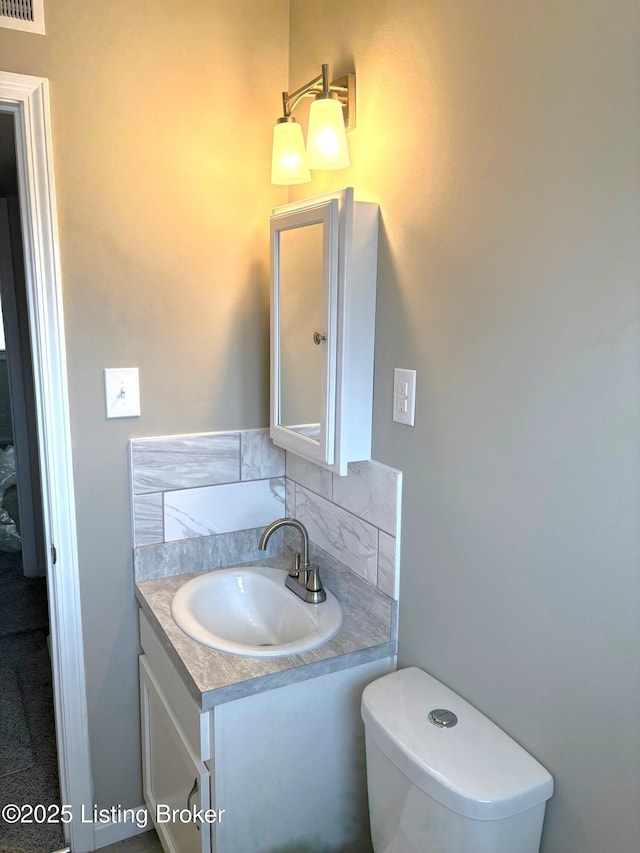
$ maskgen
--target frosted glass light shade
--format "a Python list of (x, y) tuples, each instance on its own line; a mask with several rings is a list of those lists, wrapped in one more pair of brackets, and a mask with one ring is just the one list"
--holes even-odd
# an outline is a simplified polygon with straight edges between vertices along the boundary
[(342, 107), (339, 101), (329, 98), (322, 98), (313, 101), (310, 107), (307, 137), (307, 155), (309, 168), (325, 170), (347, 168), (350, 164)]
[(305, 183), (311, 180), (301, 126), (294, 121), (278, 122), (274, 128), (273, 136), (271, 180), (273, 184), (285, 185)]

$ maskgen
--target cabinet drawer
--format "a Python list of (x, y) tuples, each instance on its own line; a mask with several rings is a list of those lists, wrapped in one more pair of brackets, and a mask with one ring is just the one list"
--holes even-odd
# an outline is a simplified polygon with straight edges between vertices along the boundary
[(143, 782), (144, 798), (164, 847), (170, 853), (211, 853), (211, 839), (210, 828), (207, 824), (201, 825), (195, 820), (174, 819), (174, 815), (183, 810), (208, 809), (210, 805), (210, 783), (208, 771), (205, 765), (193, 756), (173, 715), (144, 656), (139, 659), (143, 748)]
[(202, 761), (208, 761), (212, 758), (210, 729), (211, 725), (209, 712), (201, 710), (191, 696), (170, 659), (150, 625), (144, 613), (140, 611), (139, 619), (140, 625), (140, 642), (154, 677), (174, 718), (178, 720), (186, 742), (193, 754)]

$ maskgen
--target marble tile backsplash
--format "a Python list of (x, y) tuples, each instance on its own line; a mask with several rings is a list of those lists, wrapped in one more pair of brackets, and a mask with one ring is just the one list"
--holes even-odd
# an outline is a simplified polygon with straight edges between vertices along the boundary
[(240, 432), (223, 432), (210, 434), (140, 439), (131, 440), (132, 479), (134, 495), (153, 493), (240, 481)]
[[(352, 463), (345, 478), (274, 446), (266, 429), (131, 440), (131, 460), (135, 576), (138, 581), (219, 567), (281, 554), (285, 543), (280, 532), (271, 538), (267, 554), (256, 548), (264, 526), (282, 515), (295, 516), (307, 527), (312, 545), (396, 601), (398, 597), (399, 543), (402, 473), (375, 461)], [(286, 542), (297, 549), (298, 537), (290, 536)]]
[(269, 522), (283, 515), (285, 510), (285, 453), (273, 445), (265, 429), (131, 440), (130, 446), (134, 545), (134, 564), (136, 581), (201, 570), (272, 556), (281, 552), (284, 543), (281, 536), (274, 537), (266, 554), (257, 549), (260, 532)]
[(265, 526), (282, 515), (285, 503), (284, 498), (285, 488), (284, 477), (256, 480), (175, 491), (164, 492), (164, 540), (168, 542)]
[[(286, 456), (286, 514), (295, 516), (307, 527), (311, 541), (322, 550), (393, 599), (398, 600), (400, 524), (402, 473), (375, 461), (349, 463), (347, 477), (338, 476), (287, 451)], [(287, 538), (289, 543), (296, 548), (296, 537)]]

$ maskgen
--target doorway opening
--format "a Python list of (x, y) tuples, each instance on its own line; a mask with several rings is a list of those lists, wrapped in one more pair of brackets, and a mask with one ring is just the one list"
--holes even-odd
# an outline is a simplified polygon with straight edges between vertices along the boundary
[[(0, 455), (0, 804), (39, 804), (51, 813), (60, 803), (60, 797), (49, 642), (49, 630), (43, 524), (34, 393), (18, 185), (14, 115), (0, 113)], [(1, 824), (0, 847), (26, 853), (59, 850), (65, 845), (61, 823)]]

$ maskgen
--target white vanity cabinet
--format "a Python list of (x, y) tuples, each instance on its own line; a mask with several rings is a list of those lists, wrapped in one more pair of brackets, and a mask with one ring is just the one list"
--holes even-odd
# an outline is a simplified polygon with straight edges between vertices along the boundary
[(200, 709), (188, 692), (148, 621), (141, 612), (140, 619), (140, 638), (144, 653), (139, 659), (144, 798), (164, 848), (169, 853), (212, 853), (210, 825), (204, 825), (183, 815), (184, 820), (171, 818), (182, 810), (205, 810), (211, 807), (210, 770), (206, 763), (211, 757), (211, 725), (210, 714)]
[(271, 437), (276, 444), (344, 476), (349, 462), (370, 459), (373, 385), (378, 220), (378, 204), (354, 200), (353, 188), (349, 188), (275, 208), (271, 220)]
[(140, 660), (141, 706), (143, 741), (143, 782), (145, 798), (150, 813), (154, 816), (157, 831), (162, 840), (164, 849), (173, 853), (211, 853), (211, 845), (209, 827), (187, 817), (187, 812), (182, 815), (183, 819), (173, 819), (174, 814), (180, 815), (181, 810), (190, 810), (196, 816), (193, 810), (208, 809), (210, 805), (210, 780), (208, 768), (193, 755), (182, 733), (180, 725), (147, 662), (144, 655)]
[[(187, 853), (272, 853), (277, 850), (369, 849), (369, 838), (363, 732), (359, 709), (362, 691), (369, 682), (391, 670), (393, 660), (386, 658), (226, 702), (203, 712), (193, 699), (143, 612), (140, 616), (142, 655), (140, 662), (142, 710), (144, 798), (166, 852)], [(157, 806), (187, 809), (189, 805), (211, 810), (210, 821), (199, 825), (177, 821), (163, 823), (155, 819)]]

